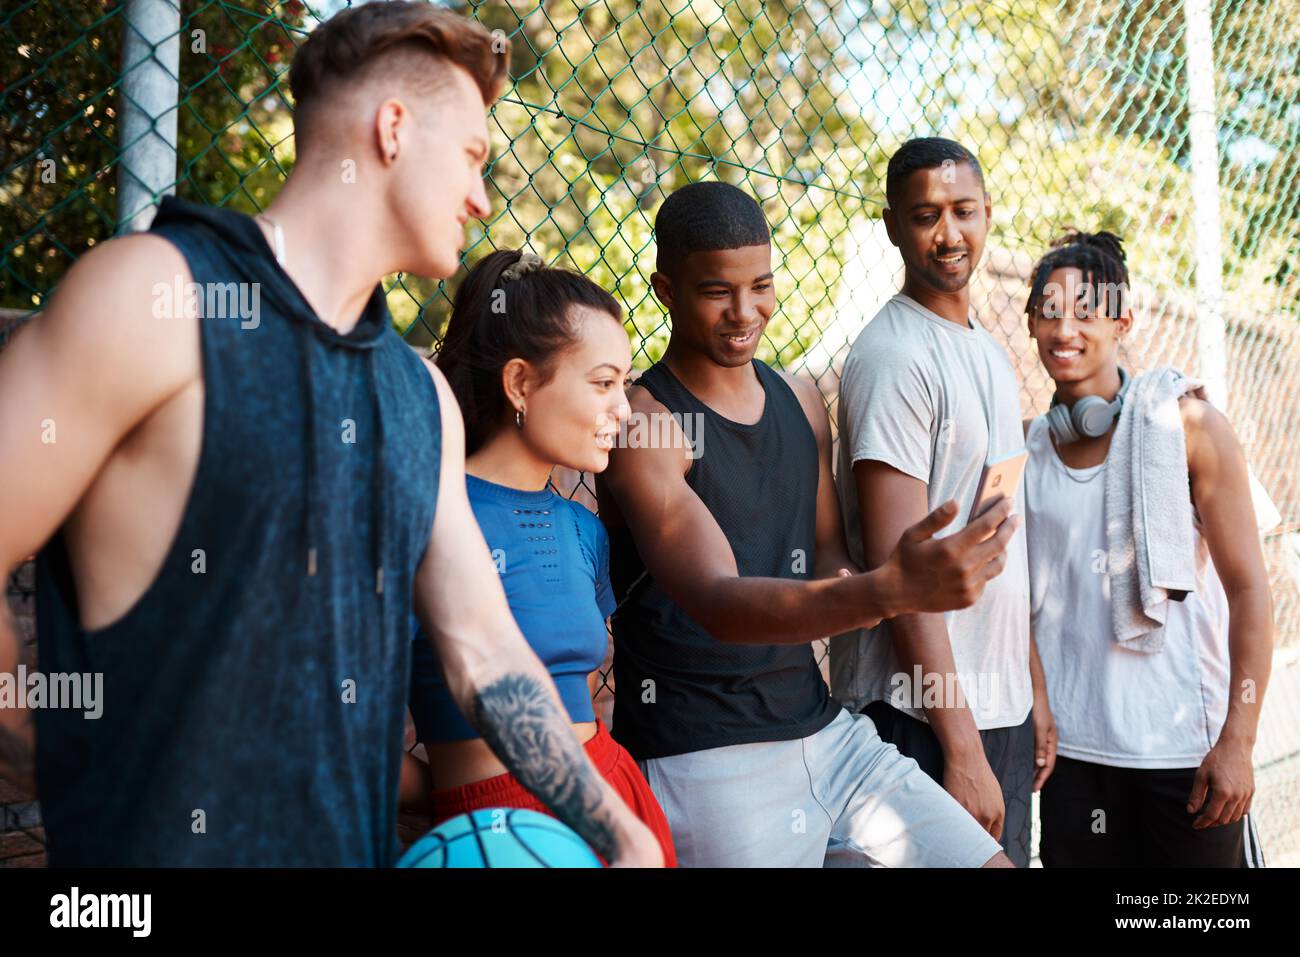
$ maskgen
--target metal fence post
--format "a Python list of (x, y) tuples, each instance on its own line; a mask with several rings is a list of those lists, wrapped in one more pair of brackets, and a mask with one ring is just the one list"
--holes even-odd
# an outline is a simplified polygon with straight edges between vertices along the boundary
[(179, 92), (179, 41), (180, 19), (179, 0), (127, 0), (124, 12), (120, 98), (120, 158), (117, 195), (117, 226), (119, 233), (146, 230), (152, 221), (158, 197), (174, 191), (176, 176), (177, 105)]
[(1201, 377), (1205, 382), (1210, 400), (1222, 410), (1227, 411), (1225, 327), (1222, 310), (1223, 293), (1220, 207), (1219, 200), (1218, 129), (1215, 100), (1213, 40), (1211, 26), (1211, 0), (1184, 0), (1187, 81), (1188, 85), (1190, 151), (1192, 180), (1197, 342)]

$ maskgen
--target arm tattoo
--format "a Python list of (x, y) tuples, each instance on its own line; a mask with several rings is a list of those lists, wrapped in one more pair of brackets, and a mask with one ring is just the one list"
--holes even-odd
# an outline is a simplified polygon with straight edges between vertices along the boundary
[(573, 734), (566, 716), (562, 714), (541, 683), (530, 675), (514, 672), (500, 678), (475, 694), (472, 722), (507, 768), (531, 792), (555, 812), (556, 816), (583, 837), (606, 861), (612, 861), (617, 852), (612, 817), (593, 770)]

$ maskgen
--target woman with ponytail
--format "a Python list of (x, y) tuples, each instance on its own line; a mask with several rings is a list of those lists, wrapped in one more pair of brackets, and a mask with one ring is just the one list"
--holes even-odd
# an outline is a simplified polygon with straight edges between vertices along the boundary
[(1029, 331), (1057, 391), (1049, 412), (1025, 424), (1029, 461), (1024, 485), (1032, 618), (1031, 664), (1042, 824), (1041, 857), (1045, 866), (1249, 866), (1263, 863), (1249, 811), (1254, 789), (1251, 754), (1270, 663), (1273, 630), (1271, 601), (1243, 452), (1226, 417), (1206, 401), (1199, 383), (1166, 366), (1131, 378), (1118, 365), (1119, 344), (1132, 329), (1128, 269), (1121, 239), (1111, 232), (1070, 232), (1055, 243), (1033, 270), (1027, 309)]
[[(458, 399), (465, 425), (467, 491), (518, 625), (555, 682), (579, 740), (604, 777), (660, 840), (667, 867), (676, 863), (668, 822), (635, 762), (592, 711), (592, 678), (607, 654), (607, 619), (615, 607), (608, 572), (608, 539), (601, 523), (588, 509), (557, 494), (548, 484), (556, 465), (591, 474), (603, 471), (630, 410), (623, 390), (630, 370), (630, 347), (618, 302), (606, 291), (580, 274), (545, 266), (535, 254), (502, 249), (475, 264), (458, 290), (437, 362)], [(411, 757), (403, 773), (405, 797), (426, 781), (434, 823), (481, 808), (516, 807), (550, 813), (503, 765), (454, 704), (428, 640), (416, 627), (410, 704), (417, 734), (430, 760), (427, 768)]]

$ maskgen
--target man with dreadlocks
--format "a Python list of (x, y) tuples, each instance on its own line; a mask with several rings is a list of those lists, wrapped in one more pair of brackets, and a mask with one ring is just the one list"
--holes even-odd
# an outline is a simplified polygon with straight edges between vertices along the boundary
[(1049, 412), (1025, 424), (1030, 455), (1025, 487), (1032, 625), (1058, 739), (1055, 765), (1042, 792), (1042, 860), (1046, 866), (1259, 866), (1263, 860), (1248, 812), (1254, 789), (1251, 755), (1270, 664), (1273, 626), (1271, 600), (1242, 450), (1226, 417), (1206, 401), (1199, 384), (1166, 366), (1130, 379), (1117, 363), (1119, 345), (1132, 328), (1125, 254), (1117, 235), (1074, 232), (1059, 240), (1035, 267), (1027, 309), (1029, 329), (1057, 392)]

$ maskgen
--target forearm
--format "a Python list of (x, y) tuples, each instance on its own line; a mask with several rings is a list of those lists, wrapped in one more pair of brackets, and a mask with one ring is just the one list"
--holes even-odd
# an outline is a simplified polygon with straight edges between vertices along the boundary
[(577, 739), (548, 674), (544, 671), (515, 667), (498, 670), (472, 691), (465, 713), (499, 759), (520, 782), (609, 862), (615, 859), (629, 837), (624, 824), (631, 813), (591, 763)]
[(457, 630), (470, 638), (454, 645), (462, 653), (442, 656), (446, 680), (454, 700), (500, 761), (524, 787), (545, 804), (606, 860), (645, 858), (635, 852), (644, 846), (637, 841), (651, 837), (626, 805), (594, 767), (577, 738), (551, 678), (518, 629), (512, 617), (488, 611), (474, 620), (460, 623)]
[(1273, 621), (1271, 596), (1266, 584), (1229, 595), (1229, 635), (1230, 677), (1228, 711), (1220, 738), (1238, 737), (1252, 747), (1256, 737), (1264, 695), (1270, 675), (1273, 646)]
[[(0, 703), (0, 775), (35, 796), (36, 791), (34, 767), (35, 743), (35, 732), (31, 713), (28, 708)], [(35, 662), (23, 662), (23, 650), (6, 607), (0, 603), (0, 676), (11, 676), (0, 680), (17, 682), (17, 673), (20, 662), (31, 668)]]
[[(924, 710), (931, 728), (938, 739), (947, 762), (984, 753), (976, 723), (960, 686), (943, 614), (909, 614), (892, 619), (888, 625), (895, 652), (906, 680), (917, 700), (923, 702), (929, 697), (924, 694), (926, 684), (937, 681), (940, 691), (938, 706), (925, 706)], [(923, 685), (919, 688), (912, 684), (919, 665)], [(950, 697), (947, 691), (955, 688), (957, 695)]]
[(723, 642), (745, 644), (801, 644), (860, 628), (871, 627), (897, 611), (898, 589), (894, 583), (892, 566), (865, 573), (808, 580), (731, 576), (697, 584), (682, 599), (668, 592), (713, 637)]

